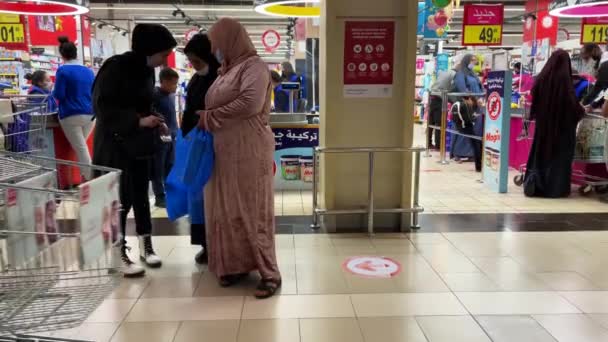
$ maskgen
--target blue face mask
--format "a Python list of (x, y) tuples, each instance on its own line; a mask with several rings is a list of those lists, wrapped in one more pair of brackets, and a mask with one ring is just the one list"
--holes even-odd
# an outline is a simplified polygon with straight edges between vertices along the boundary
[(468, 65), (468, 68), (471, 70), (473, 70), (473, 69), (475, 66), (475, 64), (471, 63)]
[(224, 59), (224, 57), (222, 53), (219, 49), (217, 49), (214, 54), (215, 57), (220, 64), (223, 63)]

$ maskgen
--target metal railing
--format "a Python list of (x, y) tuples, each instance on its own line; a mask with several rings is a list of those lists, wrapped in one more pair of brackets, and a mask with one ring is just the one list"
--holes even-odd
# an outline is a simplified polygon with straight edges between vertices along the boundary
[[(483, 138), (478, 136), (465, 134), (455, 130), (447, 129), (448, 107), (448, 96), (459, 97), (469, 96), (476, 97), (485, 97), (486, 93), (473, 93), (449, 92), (444, 90), (439, 92), (431, 92), (431, 96), (440, 96), (442, 101), (441, 124), (440, 126), (430, 125), (428, 120), (430, 113), (427, 114), (426, 134), (429, 135), (429, 128), (438, 129), (440, 130), (440, 154), (441, 158), (440, 163), (444, 165), (448, 164), (446, 147), (447, 133), (451, 133), (473, 139), (483, 141)], [(426, 136), (426, 157), (430, 156), (429, 154), (430, 148), (429, 144), (430, 140), (428, 136)]]
[[(419, 213), (423, 212), (424, 208), (420, 206), (419, 201), (420, 165), (420, 153), (426, 150), (422, 147), (404, 148), (396, 147), (392, 148), (370, 147), (359, 147), (357, 148), (315, 148), (313, 152), (313, 220), (311, 229), (320, 229), (319, 217), (327, 215), (362, 214), (368, 214), (367, 230), (369, 234), (374, 234), (374, 215), (377, 213), (412, 213), (411, 229), (420, 229), (419, 218)], [(369, 158), (368, 191), (368, 201), (366, 209), (331, 210), (319, 208), (318, 199), (318, 174), (319, 154), (368, 154)], [(376, 153), (403, 153), (405, 152), (414, 153), (413, 166), (414, 171), (413, 192), (413, 202), (411, 208), (403, 208), (381, 209), (375, 208), (374, 201), (374, 184), (373, 180), (374, 176), (375, 157)]]

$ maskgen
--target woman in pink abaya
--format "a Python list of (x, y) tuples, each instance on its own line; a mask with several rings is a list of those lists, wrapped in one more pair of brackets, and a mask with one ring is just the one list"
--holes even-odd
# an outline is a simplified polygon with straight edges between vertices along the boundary
[(269, 125), (271, 81), (268, 67), (258, 55), (244, 27), (234, 19), (222, 18), (208, 31), (213, 53), (221, 64), (220, 75), (206, 94), (206, 110), (199, 112), (199, 127), (214, 133), (215, 164), (212, 176), (205, 188), (205, 215), (209, 253), (209, 270), (219, 278), (221, 286), (231, 286), (243, 279), (252, 271), (258, 270), (262, 279), (255, 293), (258, 298), (272, 297), (281, 285), (281, 277), (276, 260), (275, 241), (273, 170), (274, 136)]

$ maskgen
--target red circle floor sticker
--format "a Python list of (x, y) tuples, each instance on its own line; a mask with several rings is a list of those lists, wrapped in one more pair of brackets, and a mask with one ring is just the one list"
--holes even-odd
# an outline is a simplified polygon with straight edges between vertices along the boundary
[(393, 278), (401, 272), (401, 267), (400, 263), (390, 258), (374, 256), (358, 256), (356, 257), (352, 257), (346, 260), (343, 264), (343, 268), (350, 273), (364, 277), (373, 278)]

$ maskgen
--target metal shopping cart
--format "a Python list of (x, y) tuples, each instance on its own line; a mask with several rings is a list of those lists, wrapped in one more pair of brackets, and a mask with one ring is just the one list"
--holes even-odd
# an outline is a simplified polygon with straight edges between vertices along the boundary
[[(608, 170), (608, 120), (600, 115), (594, 114), (586, 114), (577, 127), (575, 155), (572, 163), (576, 166), (580, 165), (585, 166), (596, 164), (601, 165), (602, 170)], [(580, 185), (578, 190), (581, 195), (587, 196), (594, 192), (601, 194), (608, 193), (608, 178), (601, 176), (591, 174), (579, 168), (574, 168), (572, 172), (572, 181)], [(525, 164), (519, 168), (520, 174), (514, 177), (514, 184), (518, 186), (523, 185), (526, 168)]]
[(0, 97), (0, 127), (2, 135), (2, 141), (0, 141), (0, 148), (14, 152), (43, 154), (49, 147), (49, 142), (46, 136), (46, 131), (48, 118), (55, 113), (50, 111), (48, 103), (50, 96), (42, 95), (4, 95)]
[[(119, 257), (114, 257), (113, 246), (118, 236), (118, 212), (120, 208), (118, 193), (120, 171), (112, 169), (0, 150), (0, 341), (38, 341), (26, 334), (45, 333), (44, 341), (52, 341), (53, 331), (77, 327), (92, 313), (113, 290), (120, 280), (118, 269)], [(90, 167), (97, 177), (73, 190), (61, 190), (56, 187), (56, 170), (48, 165), (62, 165), (70, 167)]]

